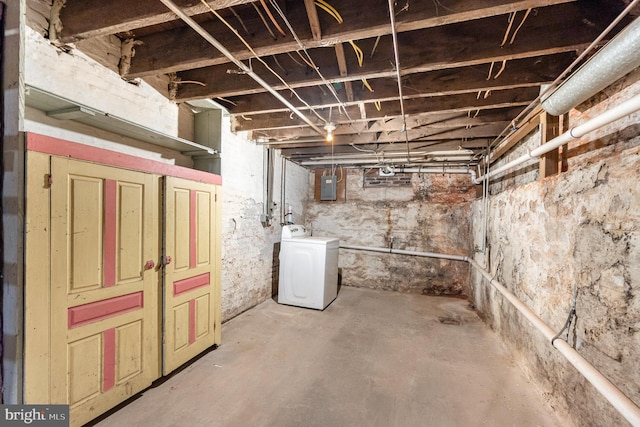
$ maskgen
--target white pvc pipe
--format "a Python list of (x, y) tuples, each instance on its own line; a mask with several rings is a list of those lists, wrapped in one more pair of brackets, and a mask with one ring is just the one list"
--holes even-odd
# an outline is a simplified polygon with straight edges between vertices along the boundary
[(521, 313), (532, 323), (534, 327), (542, 333), (545, 338), (551, 342), (552, 346), (558, 350), (595, 388), (622, 416), (634, 426), (640, 426), (640, 408), (578, 352), (565, 341), (556, 337), (556, 332), (504, 286), (493, 278), (486, 270), (470, 257), (465, 256), (453, 255), (375, 247), (351, 245), (341, 243), (339, 248), (385, 253), (419, 256), (468, 262)]
[(415, 251), (401, 250), (389, 248), (385, 248), (353, 245), (345, 244), (340, 243), (340, 248), (347, 249), (360, 250), (374, 252), (408, 255), (416, 256), (433, 258), (454, 260), (459, 261), (468, 261), (468, 257), (464, 256), (443, 254), (427, 252)]
[(545, 144), (514, 160), (492, 170), (488, 173), (478, 178), (476, 184), (481, 182), (529, 160), (537, 158), (575, 139), (579, 138), (588, 133), (600, 128), (621, 118), (640, 110), (640, 95), (637, 95), (622, 103), (616, 106), (594, 118), (584, 123), (573, 128)]
[(552, 115), (558, 116), (564, 114), (640, 66), (640, 19), (636, 19), (591, 58), (575, 73), (564, 82), (550, 95), (542, 101), (542, 108)]
[(634, 426), (640, 426), (640, 408), (601, 373), (564, 340), (560, 339), (552, 339), (557, 335), (551, 328), (511, 292), (498, 282), (483, 268), (473, 259), (468, 258), (468, 262), (489, 281), (490, 284), (495, 288), (544, 335), (547, 340), (553, 340), (552, 344), (596, 389), (603, 397), (607, 399), (622, 416)]
[(222, 53), (226, 57), (261, 86), (275, 97), (294, 113), (304, 121), (312, 128), (321, 135), (325, 135), (323, 131), (297, 108), (260, 77), (250, 68), (246, 66), (243, 62), (239, 60), (216, 39), (171, 0), (160, 0), (164, 5), (208, 42)]

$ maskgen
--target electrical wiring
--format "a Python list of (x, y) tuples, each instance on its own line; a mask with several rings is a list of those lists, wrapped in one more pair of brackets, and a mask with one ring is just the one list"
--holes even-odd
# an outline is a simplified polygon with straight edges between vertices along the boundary
[(508, 21), (508, 25), (504, 35), (503, 40), (500, 46), (501, 47), (503, 47), (506, 43), (508, 39), (509, 34), (512, 27), (515, 16), (517, 12), (511, 12), (509, 15)]
[(288, 71), (282, 66), (275, 55), (272, 55), (272, 59), (273, 59), (275, 64), (284, 72), (285, 76), (289, 75), (288, 74)]
[(249, 32), (244, 22), (241, 18), (235, 11), (233, 8), (234, 7), (229, 6), (229, 9), (235, 17), (239, 22), (247, 34), (247, 35), (252, 36), (253, 36), (253, 34)]
[(411, 160), (411, 153), (407, 131), (406, 116), (404, 107), (402, 83), (401, 74), (400, 69), (401, 71), (399, 56), (399, 51), (397, 33), (393, 0), (389, 0), (388, 4), (394, 51), (394, 56), (396, 73), (400, 105), (403, 124), (403, 128), (401, 132), (404, 134), (405, 138), (407, 153), (407, 158), (410, 163)]
[(314, 3), (316, 6), (322, 9), (330, 15), (335, 18), (337, 22), (341, 24), (343, 23), (343, 19), (340, 14), (335, 8), (325, 1), (323, 0), (315, 0)]
[(275, 34), (271, 29), (266, 20), (266, 19), (260, 10), (255, 3), (251, 3), (257, 13), (270, 34), (274, 40), (277, 40), (277, 36)]
[(370, 55), (370, 58), (373, 58), (375, 51), (376, 50), (381, 38), (381, 35), (378, 35), (375, 42)]
[(350, 144), (348, 144), (358, 151), (367, 153), (371, 153), (377, 156), (378, 152), (374, 150), (364, 149), (357, 147), (356, 144), (352, 143)]
[(454, 10), (445, 6), (438, 0), (433, 0), (433, 2), (435, 6), (436, 12), (436, 16), (440, 16), (439, 15), (438, 7), (441, 7), (446, 10), (452, 12), (454, 12)]
[(506, 67), (507, 59), (506, 59), (504, 60), (503, 61), (501, 67), (494, 77), (494, 79), (497, 79), (504, 71)]
[(494, 65), (494, 61), (492, 61), (490, 67), (488, 75), (488, 77), (486, 79), (488, 82), (491, 78)]
[[(513, 119), (512, 123), (514, 124), (527, 115), (531, 113), (535, 105), (537, 105), (542, 98), (552, 93), (557, 89), (559, 82), (567, 76), (575, 66), (579, 64), (613, 29), (617, 25), (621, 22), (623, 18), (629, 14), (631, 10), (639, 4), (640, 0), (632, 0), (626, 7), (600, 34), (560, 75), (527, 106)], [(515, 128), (515, 126), (509, 126), (502, 131), (488, 146), (489, 149), (495, 146), (505, 134), (509, 130)]]
[(267, 14), (271, 20), (275, 27), (282, 36), (286, 36), (286, 34), (277, 22), (273, 16), (265, 1), (266, 0), (259, 0)]
[(273, 74), (283, 85), (295, 95), (297, 99), (303, 103), (307, 108), (321, 120), (326, 123), (326, 120), (310, 105), (302, 98), (299, 95), (285, 80), (262, 59), (249, 44), (229, 22), (225, 19), (204, 0), (201, 0), (201, 3), (206, 6), (211, 13), (215, 16), (236, 35), (249, 51), (253, 54), (255, 58), (265, 66), (267, 70)]
[(305, 64), (302, 63), (295, 59), (295, 58), (290, 52), (286, 52), (287, 54), (293, 62), (302, 67), (305, 67)]
[(366, 78), (363, 78), (361, 79), (364, 86), (365, 87), (371, 92), (374, 92), (374, 90), (368, 82)]
[[(291, 25), (291, 24), (284, 13), (275, 0), (270, 0), (271, 4), (283, 20), (299, 46), (306, 56), (306, 60), (300, 51), (297, 52), (301, 59), (315, 71), (337, 101), (346, 116), (350, 121), (352, 120), (348, 113), (344, 104), (340, 99), (333, 85), (324, 77), (319, 68), (313, 61), (305, 46)], [(324, 120), (325, 124), (328, 121)]]
[(349, 43), (352, 47), (356, 55), (359, 67), (363, 67), (363, 60), (364, 56), (363, 52), (357, 45), (354, 41), (350, 40), (349, 39)]
[(512, 36), (509, 44), (513, 44), (513, 43), (518, 32), (525, 22), (532, 10), (531, 8), (528, 8), (525, 13), (525, 14), (517, 28), (515, 30)]
[(377, 111), (381, 111), (381, 102), (379, 101), (375, 101), (374, 104)]

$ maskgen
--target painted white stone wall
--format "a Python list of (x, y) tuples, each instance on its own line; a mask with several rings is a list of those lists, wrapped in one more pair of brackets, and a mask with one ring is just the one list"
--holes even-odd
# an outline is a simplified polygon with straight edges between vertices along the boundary
[[(281, 197), (282, 158), (276, 153), (274, 168), (273, 200), (276, 204), (272, 226), (264, 227), (260, 221), (263, 210), (263, 157), (265, 149), (247, 140), (246, 134), (234, 135), (230, 130), (229, 118), (225, 116), (223, 123), (222, 152), (223, 202), (222, 211), (222, 302), (223, 320), (227, 320), (272, 296), (274, 257), (277, 261), (276, 243), (280, 240), (281, 207), (291, 204), (296, 220), (303, 223), (308, 189), (308, 171), (288, 161), (286, 168), (285, 199)], [(75, 50), (70, 54), (61, 52), (34, 30), (27, 28), (25, 76), (26, 84), (46, 90), (63, 97), (120, 117), (160, 132), (175, 136), (188, 136), (189, 130), (185, 127), (193, 123), (193, 117), (185, 117), (188, 109), (178, 107), (144, 82), (136, 86), (124, 81), (113, 71), (100, 65), (89, 57)], [(58, 120), (32, 108), (27, 108), (24, 130), (155, 160), (189, 167), (193, 164), (192, 159), (175, 151), (117, 135), (69, 120)]]
[[(277, 205), (270, 225), (265, 227), (261, 221), (261, 217), (264, 212), (264, 158), (267, 154), (265, 148), (248, 141), (244, 133), (236, 135), (230, 132), (230, 120), (226, 116), (223, 122), (222, 165), (223, 186), (222, 229), (223, 250), (222, 259), (222, 306), (223, 322), (271, 297), (273, 288), (277, 282), (277, 261), (281, 231), (282, 211), (281, 183), (282, 158), (277, 155), (274, 167), (274, 183), (273, 200)], [(307, 196), (308, 171), (287, 161), (285, 183), (285, 207), (290, 204), (293, 208), (294, 220), (304, 221), (304, 208)]]
[[(567, 318), (572, 300), (573, 286), (577, 286), (577, 317), (568, 333), (568, 342), (635, 402), (640, 403), (640, 238), (640, 113), (635, 113), (569, 145), (566, 172), (540, 180), (531, 180), (531, 170), (517, 170), (509, 173), (509, 178), (492, 186), (493, 195), (490, 199), (489, 246), (488, 258), (479, 253), (476, 259), (481, 263), (488, 262), (489, 271), (555, 330), (560, 331)], [(628, 424), (616, 411), (538, 332), (477, 274), (472, 274), (473, 302), (487, 322), (503, 336), (506, 344), (517, 356), (523, 366), (557, 405), (568, 410), (576, 425), (610, 426)], [(640, 71), (609, 88), (604, 93), (571, 113), (571, 127), (640, 92)], [(474, 242), (481, 242), (481, 201), (474, 203), (472, 213)], [(524, 145), (534, 145), (536, 140), (528, 140)]]

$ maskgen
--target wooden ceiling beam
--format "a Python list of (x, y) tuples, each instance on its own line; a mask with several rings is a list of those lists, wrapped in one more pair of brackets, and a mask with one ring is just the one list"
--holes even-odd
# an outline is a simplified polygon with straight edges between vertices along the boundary
[[(503, 17), (492, 18), (399, 34), (400, 55), (403, 59), (401, 74), (405, 76), (409, 74), (495, 63), (497, 73), (503, 61), (510, 61), (584, 49), (600, 33), (606, 21), (589, 16), (581, 9), (575, 10), (574, 4), (541, 9), (524, 23), (513, 45), (500, 46), (504, 33)], [(198, 81), (199, 85), (180, 85), (176, 100), (213, 97), (226, 97), (266, 91), (249, 77), (228, 79), (228, 70), (235, 68), (227, 65), (219, 65), (182, 72), (177, 75), (183, 80)], [(393, 44), (390, 37), (383, 37), (378, 44), (375, 58), (366, 60), (360, 68), (354, 55), (346, 54), (349, 76), (342, 77), (335, 63), (335, 53), (326, 49), (310, 49), (309, 52), (317, 64), (323, 64), (322, 73), (331, 83), (353, 80), (396, 77), (392, 64)], [(278, 60), (288, 71), (286, 80), (289, 86), (295, 88), (318, 85), (318, 76), (305, 68), (297, 66), (285, 55), (281, 55)], [(253, 61), (254, 71), (278, 91), (286, 88), (262, 66)], [(366, 52), (371, 51), (376, 39), (358, 40), (359, 47)], [(568, 8), (574, 9), (569, 15), (555, 15), (559, 10)]]
[[(411, 99), (405, 101), (405, 111), (407, 115), (415, 114), (453, 112), (461, 112), (510, 107), (526, 106), (537, 97), (539, 90), (534, 88), (513, 89), (498, 91), (493, 91), (489, 97), (477, 99), (475, 94), (471, 93), (442, 96), (438, 97)], [(234, 131), (265, 129), (273, 129), (305, 125), (300, 119), (285, 112), (255, 115), (251, 117), (243, 117), (239, 115), (234, 117)], [(400, 107), (398, 102), (389, 101), (381, 103), (381, 112), (372, 105), (365, 105), (367, 119), (380, 118), (390, 119), (400, 115)], [(356, 107), (348, 107), (347, 111), (352, 118), (357, 116)], [(328, 121), (328, 108), (316, 112)], [(332, 120), (337, 123), (345, 119), (333, 113)]]
[[(506, 62), (503, 73), (497, 78), (486, 78), (491, 64), (481, 64), (476, 66), (452, 68), (408, 75), (403, 78), (404, 95), (406, 99), (492, 90), (501, 90), (519, 87), (530, 87), (552, 82), (576, 57), (575, 51), (546, 56), (521, 59)], [(359, 84), (347, 91), (347, 99), (340, 99), (347, 106), (362, 102), (387, 101), (398, 99), (397, 81), (393, 78), (368, 79), (371, 86), (375, 88), (375, 92), (371, 92)], [(227, 98), (231, 102), (228, 109), (231, 113), (248, 115), (258, 113), (286, 111), (286, 107), (267, 92)], [(323, 93), (314, 86), (296, 89), (299, 96), (308, 104), (315, 108), (337, 107), (341, 105), (327, 91)], [(302, 111), (309, 108), (296, 98), (292, 98), (291, 103)], [(282, 96), (288, 96), (288, 91), (281, 91)], [(336, 47), (336, 52), (340, 50), (343, 57), (345, 51)], [(337, 52), (339, 66), (341, 61)]]
[[(589, 16), (576, 4), (550, 0), (511, 2), (504, 0), (485, 0), (481, 2), (455, 0), (457, 13), (448, 13), (445, 20), (443, 8), (439, 16), (434, 16), (434, 3), (424, 4), (417, 3), (410, 13), (398, 18), (398, 26), (400, 45), (406, 44), (428, 50), (441, 49), (460, 33), (465, 37), (467, 44), (448, 49), (451, 56), (461, 49), (468, 50), (478, 42), (493, 43), (499, 48), (506, 26), (503, 14), (526, 6), (537, 7), (550, 4), (565, 3), (555, 6), (541, 7), (526, 21), (518, 34), (518, 38), (528, 32), (535, 32), (535, 38), (544, 40), (553, 36), (540, 37), (540, 28), (572, 20), (571, 25), (565, 26), (564, 35), (571, 35), (571, 29), (583, 32), (580, 27), (591, 27), (589, 42), (609, 21)], [(375, 0), (365, 8), (346, 6), (340, 9), (344, 19), (343, 25), (329, 19), (323, 26), (323, 40), (314, 41), (309, 27), (308, 18), (303, 2), (292, 2), (287, 10), (287, 18), (303, 43), (308, 49), (330, 46), (343, 42), (372, 39), (368, 46), (358, 44), (364, 52), (371, 52), (375, 38), (383, 35), (374, 57), (364, 62), (380, 61), (387, 63), (391, 44), (390, 29), (385, 1)], [(146, 35), (136, 39), (144, 43), (138, 47), (131, 69), (126, 77), (132, 78), (224, 64), (230, 61), (187, 26)], [(202, 27), (220, 42), (239, 59), (245, 60), (253, 56), (236, 36), (217, 20), (213, 19), (201, 23)], [(260, 57), (298, 51), (301, 47), (290, 34), (275, 41), (264, 33), (259, 37), (253, 37), (249, 42)], [(246, 18), (247, 27), (261, 28), (262, 24), (256, 16)], [(429, 28), (434, 31), (420, 34), (413, 32)], [(587, 19), (589, 24), (583, 23), (581, 19)]]
[(316, 6), (314, 0), (304, 0), (304, 3), (306, 10), (310, 28), (312, 35), (313, 40), (317, 42), (322, 39), (322, 35), (321, 26), (318, 15)]
[[(342, 43), (338, 43), (333, 47), (335, 47), (336, 55), (338, 66), (339, 72), (341, 77), (348, 77), (348, 72), (345, 53), (344, 48)], [(345, 81), (345, 91), (347, 102), (354, 103), (354, 98), (353, 88), (350, 81)], [(317, 85), (322, 84), (320, 80)], [(257, 94), (256, 96), (261, 96)]]
[[(60, 18), (63, 24), (63, 28), (60, 34), (60, 42), (69, 43), (80, 40), (125, 32), (139, 28), (151, 26), (177, 20), (176, 16), (157, 0), (112, 0), (108, 1), (100, 0), (66, 0)], [(198, 0), (172, 0), (189, 15), (192, 16), (209, 12), (208, 8)], [(256, 0), (209, 0), (208, 4), (215, 10), (251, 3)]]
[[(414, 129), (426, 127), (437, 129), (446, 129), (470, 126), (477, 126), (487, 124), (499, 124), (505, 128), (516, 115), (520, 112), (523, 108), (507, 109), (484, 110), (475, 117), (470, 117), (465, 113), (421, 114), (407, 116), (407, 129)], [(402, 131), (404, 122), (397, 116), (391, 120), (377, 120), (372, 124), (368, 122), (336, 123), (335, 135), (365, 133), (370, 132), (383, 132)], [(254, 131), (255, 135), (275, 141), (281, 141), (299, 139), (309, 139), (317, 137), (317, 133), (307, 126), (302, 128), (266, 130)]]

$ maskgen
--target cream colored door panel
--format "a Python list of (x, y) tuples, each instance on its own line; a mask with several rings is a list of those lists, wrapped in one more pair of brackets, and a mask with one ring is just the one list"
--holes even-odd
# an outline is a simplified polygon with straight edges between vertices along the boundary
[(212, 345), (219, 342), (219, 266), (215, 259), (219, 256), (219, 248), (216, 242), (219, 234), (216, 186), (172, 177), (165, 177), (165, 233), (164, 256), (165, 260), (164, 293), (164, 329), (163, 374), (167, 374)]
[(159, 286), (160, 276), (157, 267), (159, 249), (158, 176), (135, 172), (52, 156), (51, 217), (51, 403), (68, 403), (71, 407), (71, 421), (75, 425), (84, 423), (148, 386), (159, 376), (158, 339)]

